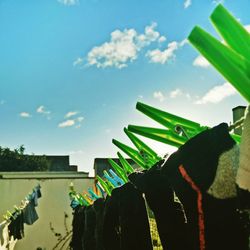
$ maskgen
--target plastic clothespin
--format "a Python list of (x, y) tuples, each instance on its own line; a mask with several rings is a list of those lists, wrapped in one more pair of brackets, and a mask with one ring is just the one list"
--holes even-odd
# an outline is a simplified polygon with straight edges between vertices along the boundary
[(102, 198), (96, 194), (93, 190), (92, 188), (88, 188), (88, 192), (92, 198), (92, 199), (96, 200), (100, 198)]
[(104, 189), (106, 193), (110, 196), (111, 196), (111, 193), (112, 189), (110, 189), (110, 188), (107, 184), (101, 177), (97, 175), (97, 178), (101, 187), (103, 188), (103, 191)]
[(139, 151), (143, 151), (147, 156), (148, 154), (148, 158), (152, 158), (154, 161), (154, 163), (153, 164), (161, 160), (161, 157), (158, 156), (156, 152), (147, 145), (132, 133), (127, 130), (129, 129), (125, 128), (124, 127), (124, 131), (128, 137), (129, 137), (131, 141)]
[[(112, 142), (115, 145), (121, 150), (125, 153), (137, 164), (141, 167), (145, 169), (147, 169), (148, 168), (145, 163), (144, 160), (137, 150), (134, 149), (122, 143), (115, 139), (113, 139)], [(122, 177), (121, 175), (120, 177)], [(120, 176), (120, 173), (119, 174)]]
[(115, 179), (114, 179), (110, 176), (109, 175), (107, 171), (105, 169), (103, 172), (104, 176), (110, 183), (113, 189), (114, 188), (115, 188), (119, 186), (119, 185)]
[(117, 184), (117, 186), (120, 186), (126, 183), (111, 169), (108, 170), (108, 171), (111, 175)]
[(126, 174), (126, 173), (123, 168), (119, 166), (116, 162), (111, 159), (108, 159), (108, 161), (111, 165), (112, 167), (120, 178), (122, 178), (122, 180), (126, 183), (128, 182), (128, 178)]
[(117, 154), (119, 158), (120, 163), (122, 164), (123, 168), (125, 171), (127, 175), (128, 175), (134, 172), (134, 169), (133, 168), (128, 162), (121, 154), (122, 153), (117, 152)]
[(96, 183), (96, 188), (98, 189), (101, 194), (102, 198), (106, 197), (105, 196), (105, 192), (104, 194), (105, 190), (103, 190), (99, 182)]

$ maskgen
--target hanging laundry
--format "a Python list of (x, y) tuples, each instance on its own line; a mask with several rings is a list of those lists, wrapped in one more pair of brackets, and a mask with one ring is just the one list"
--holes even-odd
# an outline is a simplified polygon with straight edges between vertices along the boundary
[(96, 226), (96, 215), (92, 204), (89, 206), (85, 207), (84, 213), (85, 219), (84, 227), (83, 242), (83, 249), (86, 250), (95, 250), (96, 248), (95, 230)]
[(35, 208), (35, 197), (33, 197), (28, 203), (23, 210), (23, 217), (24, 223), (28, 225), (32, 225), (34, 222), (38, 220), (38, 218), (39, 218)]
[(15, 241), (15, 239), (21, 240), (24, 236), (24, 224), (23, 215), (23, 211), (20, 211), (17, 215), (16, 212), (13, 214), (13, 218), (11, 218), (11, 221), (9, 225), (8, 226), (9, 233), (9, 237), (13, 236)]
[(163, 167), (162, 172), (167, 178), (183, 205), (187, 217), (188, 235), (191, 246), (191, 249), (196, 249), (217, 250), (222, 249), (233, 250), (237, 249), (244, 250), (248, 250), (248, 234), (237, 210), (238, 205), (236, 198), (221, 200), (215, 198), (207, 194), (207, 190), (214, 181), (220, 157), (223, 153), (233, 148), (235, 143), (228, 133), (228, 128), (227, 124), (223, 123), (213, 128), (202, 132), (188, 141), (169, 157)]
[(145, 194), (146, 200), (151, 210), (153, 211), (162, 245), (163, 249), (172, 250), (177, 250), (190, 249), (187, 242), (186, 237), (187, 231), (187, 226), (185, 222), (185, 217), (184, 212), (180, 203), (174, 200), (174, 193), (166, 177), (162, 175), (160, 170), (164, 159), (156, 164), (150, 169), (148, 171), (138, 172), (133, 173), (129, 175), (129, 179), (139, 190)]
[(0, 225), (0, 250), (13, 250), (17, 241), (16, 239), (15, 241), (13, 237), (9, 238), (8, 225), (10, 224), (6, 221), (3, 221)]
[(96, 220), (95, 234), (96, 246), (96, 250), (104, 250), (103, 239), (103, 227), (104, 215), (105, 201), (103, 198), (99, 198), (94, 202), (93, 207), (95, 212)]
[(85, 212), (84, 214), (85, 207), (83, 206), (78, 205), (74, 210), (73, 216), (72, 229), (73, 227), (72, 238), (70, 244), (70, 246), (72, 250), (84, 250), (83, 245), (84, 228), (85, 224)]
[(104, 225), (103, 229), (104, 235), (104, 245), (105, 249), (112, 250), (136, 250), (140, 249), (147, 250), (153, 250), (151, 239), (149, 224), (147, 213), (144, 200), (141, 192), (134, 187), (132, 183), (127, 183), (122, 186), (113, 190), (111, 195), (106, 202), (106, 205), (104, 215)]
[(209, 186), (208, 193), (211, 195), (216, 198), (223, 199), (232, 198), (237, 196), (236, 179), (237, 169), (238, 171), (239, 165), (239, 160), (240, 154), (239, 145), (234, 145), (231, 149), (221, 154), (219, 158), (218, 165), (214, 181), (210, 187)]

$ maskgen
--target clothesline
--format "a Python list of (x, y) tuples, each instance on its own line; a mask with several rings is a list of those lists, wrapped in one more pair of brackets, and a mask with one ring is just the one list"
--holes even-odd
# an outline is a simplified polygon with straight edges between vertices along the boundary
[(15, 219), (15, 215), (16, 217), (19, 211), (20, 214), (20, 211), (24, 209), (30, 202), (32, 200), (32, 196), (34, 192), (38, 192), (35, 190), (39, 190), (39, 193), (41, 188), (40, 184), (38, 184), (38, 185), (34, 187), (32, 193), (30, 193), (26, 196), (24, 200), (21, 201), (21, 204), (18, 208), (15, 204), (14, 207), (15, 211), (13, 212), (9, 212), (11, 211), (7, 210), (6, 214), (3, 215), (3, 217), (5, 220), (9, 222), (11, 218), (14, 219)]

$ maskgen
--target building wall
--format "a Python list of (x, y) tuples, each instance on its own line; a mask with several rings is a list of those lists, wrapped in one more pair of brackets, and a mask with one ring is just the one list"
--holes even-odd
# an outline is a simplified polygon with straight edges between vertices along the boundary
[(51, 179), (49, 175), (45, 179), (45, 177), (37, 179), (35, 177), (27, 179), (8, 179), (6, 178), (0, 179), (0, 216), (6, 213), (7, 210), (14, 211), (13, 206), (15, 205), (19, 206), (22, 199), (40, 182), (41, 188), (42, 196), (38, 201), (38, 207), (36, 208), (39, 218), (33, 225), (24, 225), (24, 229), (25, 237), (17, 242), (15, 249), (18, 250), (36, 250), (38, 246), (43, 249), (50, 250), (59, 242), (50, 229), (50, 224), (51, 222), (55, 231), (62, 234), (63, 237), (66, 233), (64, 223), (64, 212), (69, 216), (66, 221), (69, 229), (71, 230), (72, 216), (72, 211), (68, 194), (69, 190), (69, 184), (73, 182), (76, 191), (81, 192), (89, 187), (93, 185), (94, 179), (86, 177), (82, 178), (72, 175), (68, 177), (66, 176), (54, 176)]

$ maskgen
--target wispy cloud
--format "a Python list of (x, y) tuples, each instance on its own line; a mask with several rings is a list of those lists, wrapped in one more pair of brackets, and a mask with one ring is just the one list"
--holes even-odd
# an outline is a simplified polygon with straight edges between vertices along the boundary
[(57, 0), (58, 2), (62, 4), (67, 6), (71, 6), (75, 5), (79, 3), (79, 0)]
[(77, 116), (76, 121), (81, 122), (84, 120), (84, 117), (80, 116), (81, 117), (78, 117)]
[(27, 112), (23, 112), (19, 113), (19, 116), (23, 118), (30, 118), (31, 116), (31, 114)]
[(63, 117), (65, 118), (69, 118), (73, 116), (74, 116), (80, 112), (76, 111), (70, 111)]
[(161, 102), (163, 102), (166, 98), (164, 94), (160, 91), (156, 91), (153, 93), (153, 97)]
[(181, 89), (178, 88), (170, 92), (170, 98), (175, 98), (182, 95), (183, 93)]
[(149, 50), (146, 54), (146, 55), (149, 59), (151, 63), (157, 63), (164, 64), (170, 60), (175, 58), (175, 51), (177, 51), (177, 49), (183, 46), (186, 44), (186, 40), (181, 41), (183, 42), (179, 42), (179, 43), (175, 41), (168, 43), (167, 48), (164, 50), (157, 49), (151, 50)]
[(5, 104), (5, 100), (0, 100), (0, 105), (1, 105)]
[(81, 65), (83, 62), (83, 58), (78, 57), (73, 63), (73, 66)]
[(191, 0), (185, 0), (184, 3), (184, 7), (185, 9), (191, 6), (192, 2)]
[(199, 67), (206, 68), (210, 66), (210, 64), (207, 60), (207, 59), (200, 55), (198, 56), (197, 56), (193, 62), (193, 65)]
[(70, 127), (74, 125), (75, 125), (75, 120), (70, 119), (65, 121), (64, 121), (58, 124), (58, 127), (61, 128)]
[(211, 89), (202, 97), (195, 102), (195, 104), (204, 104), (211, 103), (215, 104), (220, 102), (226, 98), (234, 95), (238, 93), (237, 92), (235, 89), (230, 83), (226, 82), (226, 83), (216, 86)]
[(46, 109), (43, 105), (42, 105), (38, 107), (36, 111), (37, 111), (37, 113), (43, 114), (47, 115), (51, 113), (51, 111), (47, 110)]
[[(87, 65), (91, 66), (95, 66), (98, 68), (115, 67), (120, 69), (128, 66), (128, 63), (133, 61), (137, 59), (138, 55), (142, 48), (148, 46), (152, 43), (157, 41), (162, 42), (166, 40), (165, 36), (161, 36), (159, 32), (155, 30), (157, 23), (153, 23), (150, 25), (145, 27), (144, 33), (140, 34), (134, 29), (130, 29), (118, 30), (113, 31), (110, 36), (110, 41), (106, 42), (99, 46), (92, 48), (89, 52), (87, 56)], [(75, 61), (75, 64), (81, 61), (79, 59)]]
[[(83, 123), (84, 117), (82, 116), (78, 116), (80, 117), (76, 117), (73, 119), (68, 119), (58, 124), (59, 129), (60, 128), (63, 128), (75, 126), (75, 128), (80, 128), (82, 125), (82, 121)], [(65, 115), (69, 114), (67, 117), (65, 116), (65, 118), (70, 118), (71, 117), (77, 114), (78, 112), (74, 111), (76, 112), (69, 112)]]

